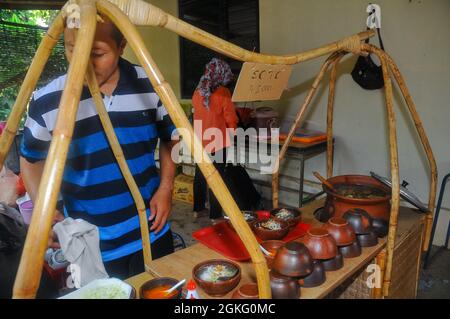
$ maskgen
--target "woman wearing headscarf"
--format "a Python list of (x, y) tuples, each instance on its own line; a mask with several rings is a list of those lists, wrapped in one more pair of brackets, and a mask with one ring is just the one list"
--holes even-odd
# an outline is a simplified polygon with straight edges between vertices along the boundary
[[(226, 162), (226, 148), (231, 145), (230, 136), (230, 128), (232, 132), (237, 128), (238, 119), (233, 102), (231, 100), (231, 92), (226, 86), (232, 81), (234, 77), (230, 67), (227, 63), (214, 57), (205, 67), (204, 73), (200, 80), (192, 98), (192, 102), (194, 109), (194, 128), (198, 137), (200, 138), (205, 149), (211, 156), (218, 171), (223, 174)], [(197, 214), (205, 209), (205, 205), (207, 192), (207, 186), (206, 181), (198, 166), (196, 166), (194, 182), (194, 213)], [(210, 189), (209, 194), (210, 211), (209, 215), (213, 223), (223, 216), (221, 206)]]

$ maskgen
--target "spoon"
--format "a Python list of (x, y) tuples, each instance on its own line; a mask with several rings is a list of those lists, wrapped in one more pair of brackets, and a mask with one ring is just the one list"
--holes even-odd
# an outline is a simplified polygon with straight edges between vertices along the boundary
[(331, 190), (336, 193), (336, 191), (331, 183), (322, 176), (318, 172), (314, 171), (313, 174), (313, 175), (321, 181), (325, 186)]
[(267, 250), (261, 245), (260, 246), (260, 247), (264, 254), (270, 257), (272, 257), (275, 255), (273, 254)]
[(180, 281), (172, 287), (164, 291), (165, 294), (167, 295), (174, 291), (177, 288), (182, 285), (186, 282), (186, 279), (184, 279)]

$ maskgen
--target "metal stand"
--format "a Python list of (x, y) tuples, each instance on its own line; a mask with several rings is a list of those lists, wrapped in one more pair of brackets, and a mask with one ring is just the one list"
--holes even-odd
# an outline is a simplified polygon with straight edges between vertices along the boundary
[[(427, 269), (433, 240), (434, 238), (436, 227), (438, 220), (444, 193), (446, 184), (448, 179), (450, 178), (450, 173), (444, 177), (442, 182), (440, 191), (437, 205), (434, 219), (431, 233), (431, 237), (429, 243), (427, 251), (424, 258), (423, 269)], [(446, 237), (444, 246), (440, 247), (440, 249), (447, 249), (449, 241), (450, 233), (450, 220), (447, 228)]]

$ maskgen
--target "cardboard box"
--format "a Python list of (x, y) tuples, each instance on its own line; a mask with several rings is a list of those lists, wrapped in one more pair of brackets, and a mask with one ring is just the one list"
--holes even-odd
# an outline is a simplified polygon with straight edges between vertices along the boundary
[(193, 185), (194, 177), (182, 174), (180, 174), (176, 176), (174, 183), (173, 199), (181, 201), (188, 203), (193, 204)]

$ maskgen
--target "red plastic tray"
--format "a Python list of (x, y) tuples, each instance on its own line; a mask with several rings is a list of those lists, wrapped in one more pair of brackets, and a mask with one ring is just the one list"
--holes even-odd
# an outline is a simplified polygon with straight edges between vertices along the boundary
[[(210, 248), (216, 251), (226, 257), (238, 261), (246, 261), (250, 259), (250, 255), (239, 237), (235, 231), (230, 226), (227, 222), (222, 222), (215, 225), (203, 228), (196, 231), (192, 234), (195, 239)], [(292, 229), (289, 232), (281, 241), (288, 242), (303, 236), (310, 227), (310, 225), (305, 223), (299, 223)], [(257, 242), (262, 242), (262, 240), (256, 236)]]

